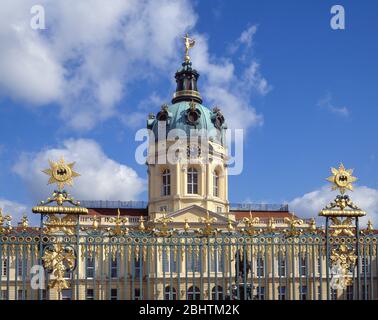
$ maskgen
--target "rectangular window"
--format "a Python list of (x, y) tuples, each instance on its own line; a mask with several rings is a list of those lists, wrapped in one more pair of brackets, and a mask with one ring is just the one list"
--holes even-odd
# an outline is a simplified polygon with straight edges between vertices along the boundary
[(167, 212), (168, 211), (168, 207), (165, 205), (166, 206), (162, 206), (158, 209), (160, 209), (160, 212)]
[(322, 267), (321, 265), (322, 261), (320, 257), (317, 259), (317, 267), (318, 273), (321, 277), (322, 273), (321, 275)]
[(8, 291), (6, 290), (1, 290), (1, 296), (2, 300), (8, 300)]
[(337, 289), (331, 289), (331, 300), (337, 300), (338, 293)]
[(366, 274), (368, 273), (368, 258), (366, 257), (361, 257), (361, 273)]
[(5, 257), (2, 262), (2, 268), (1, 273), (3, 277), (6, 277), (8, 272), (8, 261)]
[(65, 271), (64, 276), (65, 279), (71, 279), (72, 277), (72, 272), (70, 271)]
[(214, 171), (213, 176), (213, 195), (216, 197), (220, 196), (219, 195), (219, 177), (216, 171), (215, 173)]
[(163, 178), (162, 193), (163, 196), (167, 196), (170, 195), (171, 178), (170, 171), (171, 170), (166, 169), (165, 171), (164, 169), (162, 176)]
[(189, 168), (188, 170), (187, 179), (187, 193), (190, 194), (198, 194), (198, 172), (197, 170), (193, 168)]
[(112, 288), (111, 291), (111, 295), (110, 300), (117, 300), (118, 298), (118, 290), (116, 288)]
[(62, 300), (72, 300), (72, 293), (71, 289), (63, 289), (61, 294)]
[(188, 271), (191, 272), (201, 272), (201, 265), (200, 254), (197, 254), (193, 252), (194, 253), (189, 253), (187, 259), (188, 257)]
[(111, 278), (117, 278), (118, 276), (118, 266), (117, 259), (112, 259), (111, 262)]
[(139, 288), (135, 288), (134, 291), (135, 300), (140, 300), (142, 299), (141, 294), (141, 292)]
[(22, 259), (22, 255), (20, 255), (18, 256), (17, 275), (20, 277), (24, 276), (23, 275), (24, 267), (23, 262), (27, 262)]
[(348, 285), (346, 289), (346, 300), (353, 300), (353, 287), (352, 285)]
[(210, 271), (213, 272), (224, 272), (224, 256), (222, 253), (222, 251), (220, 251), (217, 249), (215, 249), (213, 255), (211, 255), (211, 260)]
[(94, 300), (94, 290), (92, 289), (87, 289), (86, 292), (86, 300)]
[(307, 300), (307, 286), (302, 286), (301, 290), (300, 295), (301, 300)]
[[(25, 299), (26, 301), (27, 297), (27, 293), (26, 289), (25, 292), (21, 289), (17, 291), (17, 300), (23, 300)], [(23, 295), (23, 291), (24, 293), (24, 298)]]
[(285, 277), (286, 275), (286, 262), (285, 258), (283, 254), (281, 254), (279, 255), (278, 268), (278, 273), (280, 277)]
[(94, 276), (94, 271), (95, 265), (94, 261), (95, 262), (93, 257), (87, 257), (86, 262), (86, 278), (89, 279), (93, 278)]
[(259, 285), (256, 289), (256, 296), (257, 300), (265, 300), (265, 287), (261, 287)]
[(369, 300), (369, 287), (367, 284), (366, 286), (364, 285), (363, 284), (361, 289), (362, 289), (361, 295), (360, 295), (362, 300)]
[(177, 263), (178, 265), (177, 258), (177, 253), (176, 256), (176, 260), (175, 258), (175, 254), (173, 250), (174, 249), (169, 250), (168, 251), (166, 247), (163, 247), (163, 251), (162, 260), (163, 258), (162, 271), (165, 273), (171, 273), (169, 272), (176, 273), (177, 271)]
[(141, 262), (140, 258), (138, 259), (134, 259), (134, 277), (140, 277), (141, 275)]
[(256, 266), (256, 270), (258, 278), (259, 277), (264, 277), (264, 261), (263, 257), (259, 256), (261, 257), (257, 257)]
[(279, 286), (278, 289), (278, 296), (279, 300), (286, 300), (286, 287), (284, 286)]
[(306, 256), (305, 254), (301, 254), (299, 260), (300, 258), (300, 275), (302, 276), (306, 276), (307, 272), (307, 261)]

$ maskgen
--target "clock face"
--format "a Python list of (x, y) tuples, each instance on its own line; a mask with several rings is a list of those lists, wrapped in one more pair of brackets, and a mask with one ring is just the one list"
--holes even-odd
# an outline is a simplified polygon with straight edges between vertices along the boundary
[(197, 158), (199, 157), (201, 153), (201, 149), (199, 145), (188, 145), (187, 150), (187, 154), (188, 158)]

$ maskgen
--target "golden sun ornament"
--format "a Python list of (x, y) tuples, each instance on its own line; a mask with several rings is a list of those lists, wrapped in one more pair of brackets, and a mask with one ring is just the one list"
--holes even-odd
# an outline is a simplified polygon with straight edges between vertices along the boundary
[(54, 162), (49, 159), (50, 168), (41, 171), (50, 176), (48, 184), (56, 183), (59, 189), (59, 190), (63, 190), (65, 185), (73, 186), (73, 178), (80, 176), (80, 174), (74, 171), (73, 168), (75, 162), (70, 163), (66, 164), (63, 156), (58, 162)]
[(352, 175), (353, 173), (353, 169), (345, 169), (344, 165), (341, 163), (338, 169), (331, 167), (331, 171), (333, 175), (326, 179), (332, 183), (333, 183), (332, 190), (340, 189), (341, 194), (344, 194), (346, 190), (350, 190), (353, 191), (353, 187), (352, 183), (356, 181), (358, 179)]

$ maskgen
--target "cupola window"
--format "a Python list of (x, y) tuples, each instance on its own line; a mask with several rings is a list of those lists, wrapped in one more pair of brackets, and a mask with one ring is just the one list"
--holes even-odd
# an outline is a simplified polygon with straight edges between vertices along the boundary
[(187, 178), (187, 193), (190, 194), (198, 194), (198, 171), (194, 168), (190, 168), (188, 169)]
[(167, 196), (170, 195), (171, 183), (171, 178), (170, 171), (169, 169), (165, 169), (162, 174), (162, 194), (163, 196)]
[(213, 195), (217, 197), (219, 197), (219, 175), (217, 171), (214, 171), (213, 174)]

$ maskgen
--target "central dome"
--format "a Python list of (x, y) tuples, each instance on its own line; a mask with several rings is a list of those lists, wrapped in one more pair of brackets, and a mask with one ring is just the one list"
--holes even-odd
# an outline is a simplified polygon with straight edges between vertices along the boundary
[(224, 141), (224, 130), (226, 127), (223, 116), (217, 108), (211, 111), (211, 110), (199, 103), (185, 101), (181, 101), (170, 105), (163, 105), (160, 112), (158, 112), (157, 116), (151, 115), (146, 127), (152, 130), (155, 136), (155, 140), (167, 138), (165, 137), (158, 137), (159, 123), (166, 123), (166, 135), (172, 130), (177, 129), (177, 136), (185, 133), (188, 138), (193, 132), (204, 130), (207, 134), (207, 138), (223, 145)]

